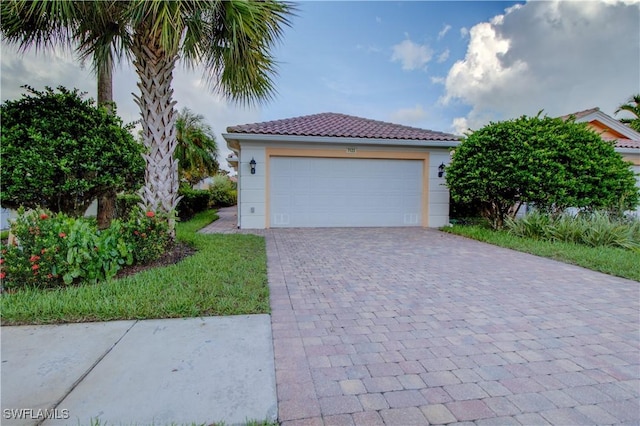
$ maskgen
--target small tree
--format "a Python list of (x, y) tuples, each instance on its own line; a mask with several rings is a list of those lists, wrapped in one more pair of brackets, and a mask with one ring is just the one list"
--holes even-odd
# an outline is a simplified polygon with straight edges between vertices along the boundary
[(494, 228), (501, 228), (507, 215), (515, 215), (521, 203), (533, 203), (540, 209), (556, 212), (572, 207), (595, 210), (600, 209), (632, 209), (637, 205), (639, 197), (633, 173), (629, 166), (615, 150), (613, 144), (604, 140), (584, 123), (547, 117), (541, 118), (539, 114), (532, 118), (524, 116), (514, 120), (492, 123), (479, 130), (468, 135), (454, 153), (452, 161), (447, 170), (446, 178), (453, 201), (467, 203), (478, 203)]
[(136, 142), (119, 117), (112, 115), (105, 109), (96, 107), (91, 99), (87, 100), (75, 89), (71, 91), (63, 87), (58, 87), (57, 92), (47, 87), (43, 93), (25, 86), (28, 92), (19, 100), (6, 102), (0, 106), (2, 167), (1, 172), (2, 189), (0, 199), (1, 206), (15, 209), (22, 205), (28, 208), (40, 207), (74, 216), (81, 216), (96, 198), (110, 191), (133, 189), (141, 184), (145, 167), (142, 155), (142, 146)]
[(191, 187), (207, 177), (215, 175), (219, 169), (219, 164), (217, 160), (217, 146), (214, 134), (212, 128), (204, 120), (202, 115), (196, 114), (187, 108), (183, 108), (177, 115), (176, 122), (176, 133), (177, 145), (174, 154), (174, 158), (178, 160), (178, 171), (181, 182), (187, 182)]

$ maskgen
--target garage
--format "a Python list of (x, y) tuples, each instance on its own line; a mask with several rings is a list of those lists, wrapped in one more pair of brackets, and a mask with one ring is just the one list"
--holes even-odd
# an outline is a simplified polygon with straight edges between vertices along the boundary
[(366, 227), (389, 226), (420, 226), (422, 214), (423, 172), (423, 161), (414, 160), (343, 158), (284, 157), (270, 157), (269, 173), (270, 227)]
[(232, 126), (223, 135), (231, 152), (226, 161), (237, 173), (238, 196), (237, 225), (239, 229), (255, 229), (307, 227), (440, 227), (449, 223), (449, 193), (446, 184), (446, 166), (450, 160), (450, 151), (459, 145), (459, 138), (451, 134), (337, 113), (321, 113), (311, 115)]

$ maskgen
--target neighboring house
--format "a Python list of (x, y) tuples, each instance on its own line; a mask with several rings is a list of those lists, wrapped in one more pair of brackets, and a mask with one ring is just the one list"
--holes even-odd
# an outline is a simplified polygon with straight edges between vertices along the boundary
[[(566, 119), (573, 116), (576, 122), (586, 122), (592, 129), (601, 134), (601, 137), (605, 140), (615, 141), (615, 150), (621, 154), (625, 160), (632, 163), (632, 169), (636, 175), (637, 186), (640, 188), (640, 134), (626, 125), (604, 113), (597, 108), (594, 108), (574, 113), (560, 117)], [(635, 211), (636, 215), (640, 218), (640, 204)]]
[(228, 127), (223, 136), (234, 155), (227, 160), (238, 172), (238, 228), (305, 227), (409, 226), (438, 227), (448, 224), (449, 192), (439, 167), (450, 162), (450, 149), (459, 145), (459, 138), (455, 135), (334, 113), (322, 113), (294, 118)]

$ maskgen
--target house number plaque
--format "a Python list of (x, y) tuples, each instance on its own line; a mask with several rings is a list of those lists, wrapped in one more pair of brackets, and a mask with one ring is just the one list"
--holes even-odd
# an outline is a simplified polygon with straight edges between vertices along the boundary
[(356, 148), (354, 147), (347, 147), (346, 152), (349, 153), (356, 153)]

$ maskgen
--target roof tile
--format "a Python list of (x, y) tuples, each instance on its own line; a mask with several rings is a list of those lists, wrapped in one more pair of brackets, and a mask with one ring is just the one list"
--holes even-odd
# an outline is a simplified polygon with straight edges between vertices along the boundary
[(459, 141), (459, 137), (451, 134), (401, 125), (336, 113), (321, 113), (310, 115), (272, 121), (227, 127), (227, 133), (242, 133), (278, 135), (329, 137), (411, 140), (446, 141)]

